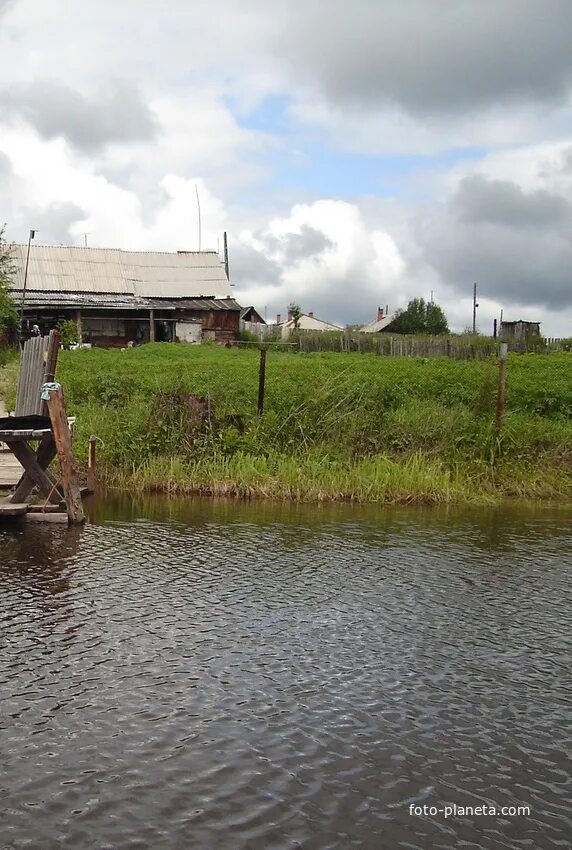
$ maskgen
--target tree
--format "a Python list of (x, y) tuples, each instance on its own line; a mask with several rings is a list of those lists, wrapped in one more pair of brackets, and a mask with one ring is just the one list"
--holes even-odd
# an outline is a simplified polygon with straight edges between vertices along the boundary
[(426, 323), (426, 333), (433, 335), (449, 334), (449, 329), (446, 316), (442, 308), (439, 305), (432, 303), (427, 304)]
[(426, 303), (423, 298), (413, 298), (408, 304), (407, 309), (399, 311), (395, 319), (388, 327), (390, 331), (402, 334), (429, 334), (436, 335), (449, 333), (449, 330), (445, 313), (439, 305), (432, 303)]
[(0, 227), (0, 333), (8, 333), (13, 332), (17, 329), (18, 323), (18, 315), (11, 297), (9, 293), (9, 284), (14, 270), (9, 247), (6, 243), (4, 237), (4, 231), (5, 227)]
[(289, 314), (294, 322), (294, 328), (298, 330), (300, 320), (302, 313), (301, 307), (297, 303), (292, 303), (288, 305), (288, 310)]

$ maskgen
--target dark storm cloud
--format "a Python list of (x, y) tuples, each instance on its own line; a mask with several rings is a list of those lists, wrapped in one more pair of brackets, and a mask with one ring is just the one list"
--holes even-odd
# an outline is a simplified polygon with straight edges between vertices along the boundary
[(281, 269), (279, 264), (268, 257), (264, 250), (260, 251), (238, 242), (230, 247), (230, 267), (232, 281), (243, 287), (259, 285), (270, 286), (279, 284)]
[(40, 244), (47, 244), (58, 243), (69, 244), (73, 243), (70, 232), (72, 225), (86, 217), (86, 212), (74, 203), (69, 202), (65, 203), (55, 203), (41, 210), (30, 208), (23, 208), (21, 212), (21, 218), (29, 223), (37, 232), (36, 241)]
[(324, 233), (308, 225), (302, 225), (300, 229), (300, 233), (292, 233), (288, 234), (282, 246), (284, 254), (284, 261), (286, 264), (296, 262), (319, 254), (325, 249), (332, 246), (332, 242)]
[[(288, 233), (281, 237), (259, 231), (254, 236), (262, 246), (260, 250), (238, 243), (232, 250), (233, 277), (240, 285), (264, 284), (269, 285), (278, 284), (282, 269), (297, 262), (314, 257), (333, 244), (323, 232), (308, 225), (302, 225), (299, 233)], [(270, 255), (280, 255), (280, 261), (272, 259)]]
[(540, 190), (527, 194), (516, 184), (502, 180), (489, 180), (482, 176), (477, 175), (463, 179), (453, 202), (455, 212), (461, 221), (472, 223), (486, 222), (503, 224), (512, 227), (554, 227), (562, 224), (569, 225), (572, 214), (572, 204), (561, 196), (544, 190)]
[(561, 0), (456, 0), (450, 3), (439, 0), (358, 0), (351, 4), (344, 0), (308, 0), (301, 15), (294, 4), (286, 6), (275, 22), (275, 51), (303, 81), (321, 89), (332, 102), (367, 106), (397, 105), (412, 113), (441, 112), (463, 112), (509, 101), (532, 101), (562, 98), (570, 85), (572, 68), (572, 4)]
[(287, 265), (316, 256), (334, 243), (321, 231), (305, 224), (300, 227), (300, 233), (291, 232), (279, 237), (266, 233), (257, 233), (255, 238), (264, 244), (266, 250), (271, 253), (279, 253), (282, 263)]
[(114, 81), (103, 90), (92, 95), (85, 95), (63, 84), (52, 82), (39, 82), (27, 87), (13, 88), (0, 93), (0, 104), (5, 117), (15, 116), (23, 118), (31, 123), (44, 138), (64, 137), (74, 148), (90, 154), (110, 143), (121, 143), (152, 139), (156, 134), (155, 120), (137, 88), (129, 82)]
[(570, 220), (570, 204), (566, 198), (546, 192), (525, 193), (518, 185), (509, 182), (470, 178), (461, 184), (456, 195), (441, 209), (433, 207), (418, 228), (417, 235), (426, 260), (453, 289), (466, 296), (470, 294), (473, 281), (478, 281), (481, 294), (502, 301), (543, 306), (552, 309), (561, 309), (572, 305), (572, 230), (561, 225)]

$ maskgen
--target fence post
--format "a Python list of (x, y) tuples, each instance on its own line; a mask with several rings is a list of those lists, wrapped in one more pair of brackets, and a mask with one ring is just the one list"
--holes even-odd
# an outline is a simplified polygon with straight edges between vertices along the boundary
[(499, 353), (499, 377), (497, 399), (496, 422), (496, 436), (499, 437), (501, 433), (505, 408), (506, 373), (508, 345), (505, 343), (501, 343)]
[(265, 381), (266, 352), (266, 348), (261, 346), (260, 350), (259, 373), (258, 403), (258, 415), (262, 416), (264, 412)]
[(88, 452), (88, 462), (87, 483), (87, 487), (90, 494), (94, 494), (96, 489), (96, 446), (97, 438), (93, 435), (89, 437)]

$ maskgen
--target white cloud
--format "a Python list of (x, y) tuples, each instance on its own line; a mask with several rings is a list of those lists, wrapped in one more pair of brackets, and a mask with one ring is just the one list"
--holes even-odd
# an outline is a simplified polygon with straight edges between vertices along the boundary
[[(265, 285), (259, 281), (252, 287), (249, 278), (255, 277), (251, 269), (255, 263), (250, 255), (246, 275), (238, 267), (239, 297), (246, 303), (264, 303), (273, 312), (282, 312), (291, 300), (299, 302), (305, 312), (312, 311), (322, 318), (343, 324), (368, 320), (373, 317), (377, 306), (390, 301), (394, 307), (404, 304), (402, 292), (405, 279), (406, 265), (397, 245), (387, 231), (369, 228), (356, 205), (340, 201), (320, 200), (310, 205), (296, 205), (288, 216), (272, 219), (267, 228), (255, 233), (247, 231), (240, 234), (239, 241), (258, 253), (262, 267), (275, 277)], [(322, 244), (293, 259), (291, 250), (292, 240), (306, 233), (323, 234)]]
[[(166, 10), (150, 0), (1, 1), (0, 50), (4, 64), (0, 95), (10, 112), (0, 110), (0, 202), (10, 238), (24, 239), (36, 216), (48, 237), (81, 242), (86, 231), (92, 245), (173, 250), (197, 246), (196, 184), (200, 191), (204, 247), (214, 247), (224, 228), (231, 234), (231, 266), (240, 299), (277, 311), (294, 298), (306, 309), (341, 323), (371, 319), (378, 305), (403, 306), (411, 296), (435, 294), (459, 330), (471, 321), (470, 293), (485, 234), (474, 221), (459, 229), (452, 201), (464, 179), (476, 176), (512, 184), (512, 199), (542, 191), (572, 202), (572, 137), (569, 39), (572, 14), (555, 0), (507, 0), (501, 6), (459, 0), (455, 12), (443, 13), (441, 0), (372, 1), (308, 0), (301, 9), (286, 0), (196, 3), (173, 0)], [(464, 147), (488, 149), (476, 161), (422, 168), (396, 185), (392, 202), (375, 196), (341, 198), (336, 173), (317, 191), (293, 177), (292, 156), (303, 162), (312, 146), (327, 159), (334, 150), (376, 156), (419, 154), (429, 156)], [(538, 269), (540, 294), (545, 270), (553, 283), (567, 276), (566, 234), (507, 243), (499, 230), (488, 238), (490, 265), (515, 280)], [(480, 318), (485, 326), (501, 311), (542, 320), (547, 334), (570, 333), (571, 309), (556, 311), (504, 291), (502, 298), (483, 279)], [(250, 114), (270, 93), (279, 104), (262, 129), (249, 128)], [(106, 105), (97, 98), (96, 91), (107, 92)]]

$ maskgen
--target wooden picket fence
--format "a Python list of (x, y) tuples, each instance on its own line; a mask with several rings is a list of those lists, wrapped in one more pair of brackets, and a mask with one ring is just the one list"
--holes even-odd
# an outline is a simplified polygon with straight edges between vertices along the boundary
[(526, 339), (501, 340), (489, 337), (459, 335), (437, 336), (417, 336), (390, 334), (368, 334), (356, 332), (323, 332), (301, 331), (292, 332), (284, 341), (277, 326), (241, 322), (241, 330), (249, 332), (252, 336), (251, 342), (287, 342), (291, 350), (296, 344), (301, 352), (342, 352), (369, 353), (397, 357), (433, 357), (444, 356), (456, 359), (473, 360), (483, 359), (497, 354), (500, 341), (507, 342), (509, 353), (546, 353), (572, 350), (572, 339), (534, 337)]

